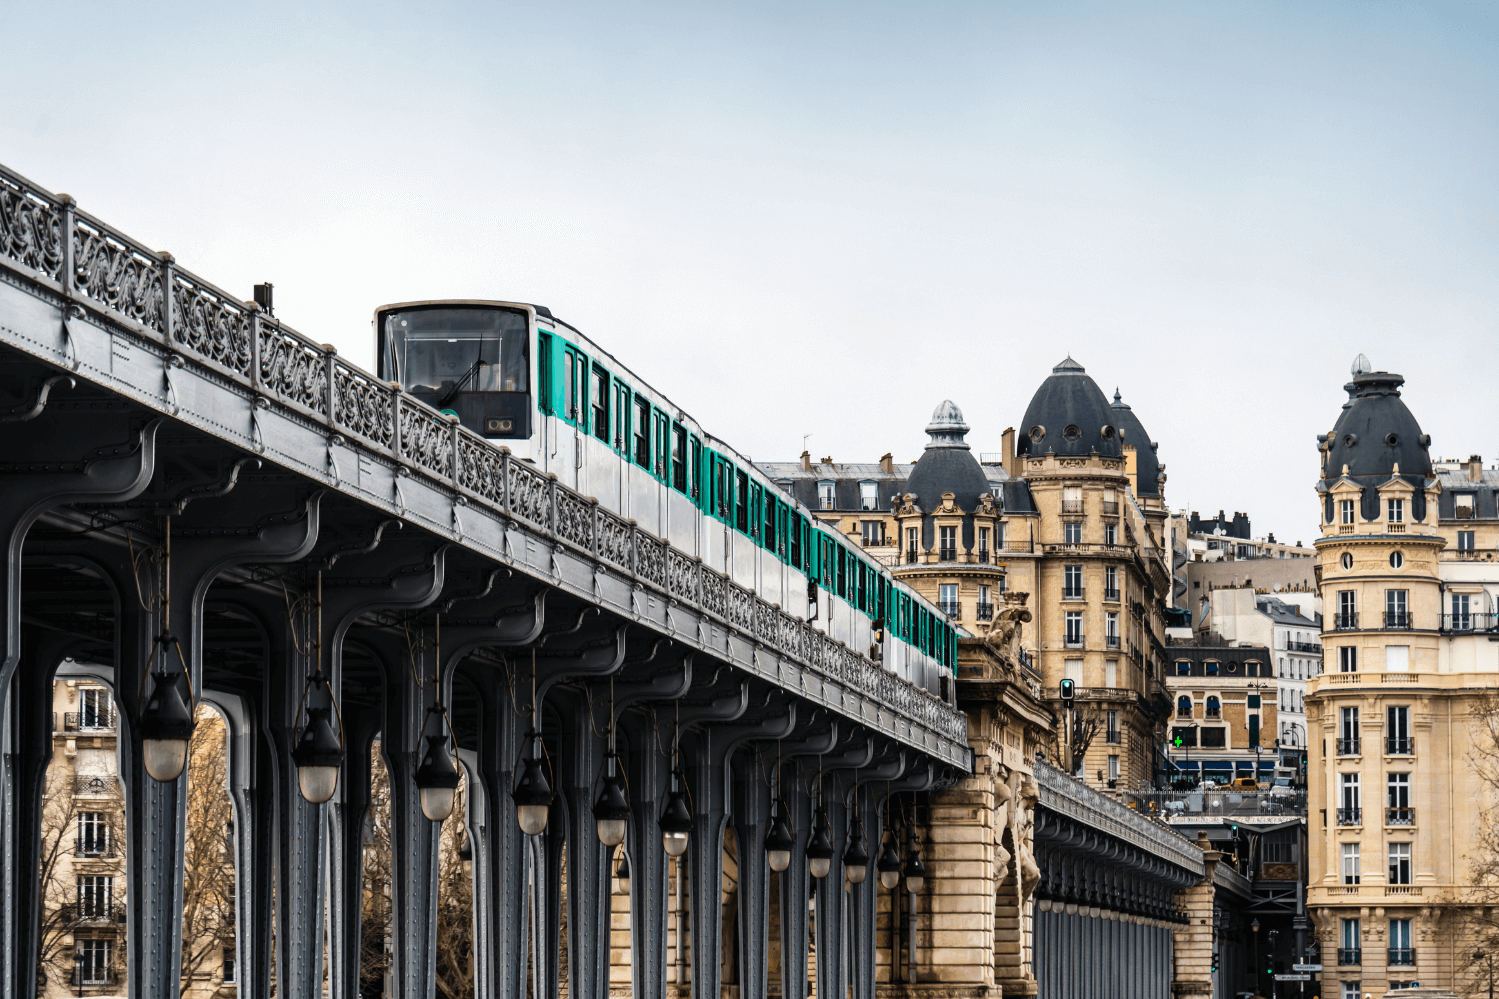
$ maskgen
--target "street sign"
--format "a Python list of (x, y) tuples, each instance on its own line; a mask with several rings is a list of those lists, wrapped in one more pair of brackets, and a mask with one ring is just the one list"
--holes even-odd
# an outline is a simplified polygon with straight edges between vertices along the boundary
[(1294, 973), (1292, 974), (1276, 974), (1274, 977), (1276, 981), (1311, 981), (1311, 975), (1304, 973)]
[(1292, 970), (1298, 972), (1319, 972), (1324, 970), (1323, 965), (1319, 964), (1292, 964)]

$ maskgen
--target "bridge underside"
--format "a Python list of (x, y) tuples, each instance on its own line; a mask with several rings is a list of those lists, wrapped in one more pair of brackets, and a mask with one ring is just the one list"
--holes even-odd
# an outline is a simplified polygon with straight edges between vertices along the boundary
[[(805, 849), (816, 809), (824, 813), (836, 849), (826, 884), (842, 886), (841, 850), (854, 821), (878, 844), (887, 795), (941, 786), (969, 766), (962, 713), (638, 531), (497, 450), (486, 448), (320, 349), (42, 191), (0, 175), (0, 352), (0, 535), (8, 544), (0, 705), (4, 787), (0, 789), (0, 999), (26, 999), (35, 993), (39, 832), (44, 772), (52, 752), (50, 683), (64, 659), (84, 664), (112, 686), (120, 709), (120, 777), (126, 803), (128, 986), (134, 997), (176, 997), (179, 987), (186, 778), (158, 782), (146, 772), (140, 717), (163, 683), (218, 708), (227, 722), (236, 873), (239, 995), (287, 997), (333, 996), (358, 995), (361, 875), (371, 744), (379, 739), (391, 784), (394, 988), (401, 997), (433, 994), (438, 835), (421, 811), (418, 769), (433, 737), (451, 732), (467, 782), (467, 832), (472, 851), (476, 995), (483, 998), (557, 994), (559, 927), (565, 918), (569, 993), (593, 997), (607, 990), (611, 866), (629, 855), (633, 994), (658, 997), (666, 992), (668, 866), (659, 822), (672, 789), (685, 788), (692, 818), (686, 867), (693, 995), (719, 996), (725, 831), (737, 842), (736, 943), (740, 995), (805, 994), (808, 922), (805, 908), (789, 904), (779, 918), (782, 981), (766, 982), (771, 878), (763, 848), (774, 799), (791, 813), (797, 842), (779, 897), (806, 898), (811, 881)], [(816, 922), (819, 994), (873, 996), (875, 878), (820, 894)], [(304, 800), (292, 754), (320, 692), (307, 681), (325, 670), (345, 752), (336, 795), (325, 805)], [(600, 844), (592, 811), (611, 748), (628, 783), (629, 833), (619, 852)], [(556, 793), (542, 834), (522, 835), (512, 792), (534, 757)], [(152, 313), (121, 284), (133, 265), (136, 281), (170, 289), (168, 307)], [(118, 252), (106, 281), (81, 258), (97, 243)], [(16, 241), (22, 216), (58, 246)]]

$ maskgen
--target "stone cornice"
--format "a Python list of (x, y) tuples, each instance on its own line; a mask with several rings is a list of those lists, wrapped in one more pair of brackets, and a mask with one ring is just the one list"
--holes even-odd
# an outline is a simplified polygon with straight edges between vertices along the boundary
[(1039, 804), (1051, 811), (1138, 847), (1199, 877), (1206, 871), (1201, 849), (1175, 831), (1156, 824), (1118, 802), (1074, 780), (1044, 761), (1037, 760), (1034, 769), (1039, 795)]

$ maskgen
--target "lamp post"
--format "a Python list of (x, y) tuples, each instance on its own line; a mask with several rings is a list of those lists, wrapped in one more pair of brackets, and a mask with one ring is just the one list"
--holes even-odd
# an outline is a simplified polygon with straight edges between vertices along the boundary
[(1260, 928), (1260, 924), (1257, 918), (1251, 920), (1250, 928), (1252, 932), (1253, 950), (1254, 986), (1254, 992), (1259, 993), (1258, 984), (1260, 972), (1258, 958), (1258, 935)]

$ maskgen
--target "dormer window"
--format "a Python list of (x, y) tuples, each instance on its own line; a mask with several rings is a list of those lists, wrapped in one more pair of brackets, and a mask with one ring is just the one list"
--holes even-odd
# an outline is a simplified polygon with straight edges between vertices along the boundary
[(1390, 523), (1402, 523), (1404, 520), (1404, 499), (1387, 499), (1387, 521)]
[(1350, 499), (1344, 499), (1340, 501), (1340, 524), (1350, 525), (1354, 523), (1355, 502)]
[(861, 510), (871, 511), (878, 509), (878, 482), (866, 480), (859, 483)]
[(1459, 493), (1454, 495), (1454, 516), (1458, 519), (1473, 519), (1475, 515), (1475, 493)]
[(819, 503), (821, 509), (830, 510), (835, 508), (836, 494), (836, 483), (824, 480), (817, 483)]

